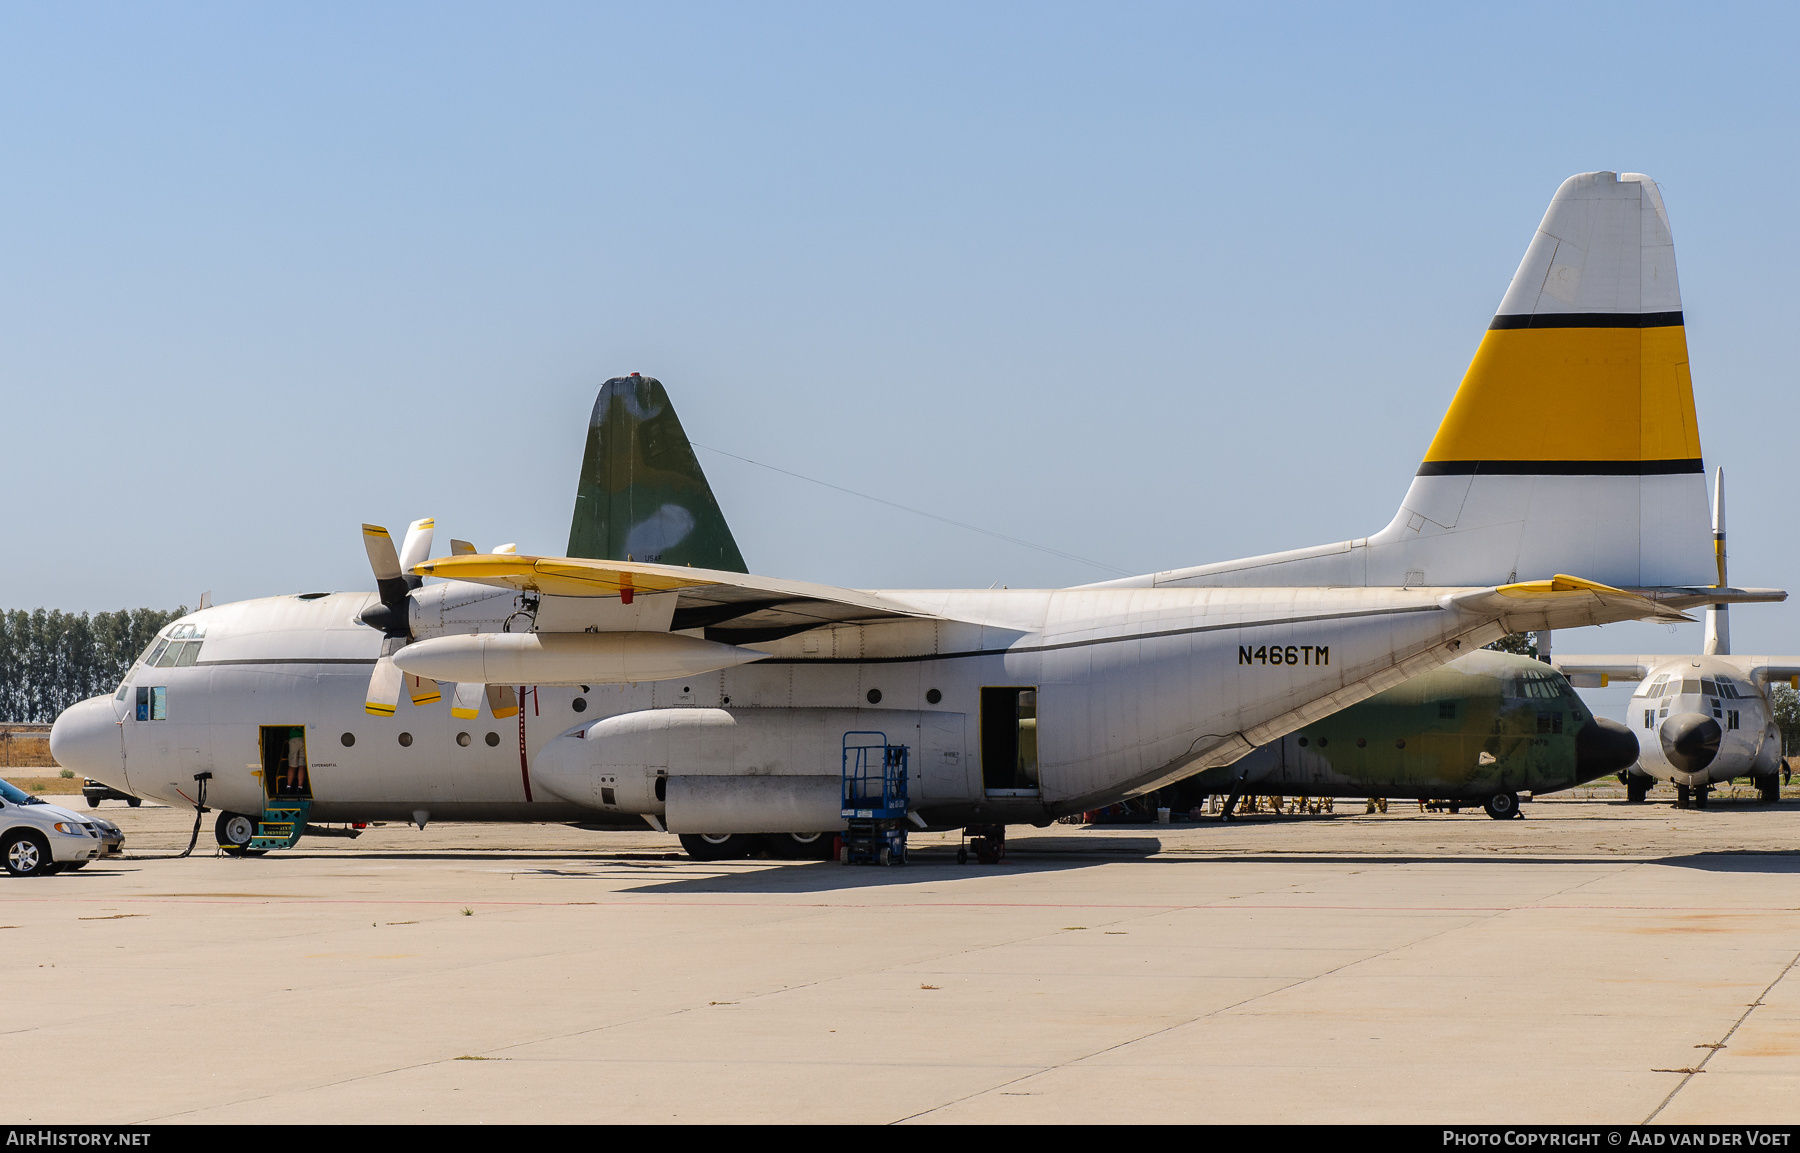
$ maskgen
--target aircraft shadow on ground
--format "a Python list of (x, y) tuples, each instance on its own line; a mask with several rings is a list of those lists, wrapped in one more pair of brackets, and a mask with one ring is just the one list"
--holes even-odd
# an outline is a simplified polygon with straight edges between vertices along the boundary
[(1145, 839), (1134, 853), (1126, 849), (1102, 854), (1091, 852), (1054, 854), (1022, 853), (996, 865), (957, 864), (950, 849), (937, 849), (910, 853), (906, 866), (846, 866), (833, 862), (794, 862), (740, 871), (744, 863), (717, 866), (734, 871), (656, 881), (621, 890), (641, 894), (782, 894), (831, 892), (909, 884), (996, 879), (1043, 873), (1060, 873), (1130, 859), (1145, 859), (1161, 847), (1154, 839)]
[(1770, 873), (1787, 874), (1800, 873), (1800, 852), (1789, 850), (1718, 850), (1660, 858), (1650, 863), (1675, 867), (1725, 873)]

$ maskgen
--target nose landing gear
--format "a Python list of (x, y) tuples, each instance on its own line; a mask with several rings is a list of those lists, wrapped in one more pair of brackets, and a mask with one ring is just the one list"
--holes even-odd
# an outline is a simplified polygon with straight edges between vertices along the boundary
[(221, 849), (226, 855), (237, 856), (261, 855), (262, 851), (249, 848), (251, 842), (257, 835), (258, 822), (256, 818), (236, 813), (221, 811), (215, 823), (215, 838)]

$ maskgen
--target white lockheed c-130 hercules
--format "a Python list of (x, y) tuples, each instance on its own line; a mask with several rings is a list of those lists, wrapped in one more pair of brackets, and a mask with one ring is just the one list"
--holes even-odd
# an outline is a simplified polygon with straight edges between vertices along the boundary
[[(1745, 775), (1757, 781), (1764, 802), (1776, 802), (1780, 796), (1783, 743), (1766, 690), (1778, 682), (1800, 683), (1800, 656), (1732, 656), (1727, 603), (1707, 606), (1702, 655), (1583, 655), (1555, 659), (1554, 664), (1578, 686), (1603, 687), (1610, 678), (1640, 682), (1626, 709), (1626, 723), (1641, 734), (1639, 761), (1625, 776), (1629, 800), (1642, 802), (1657, 779), (1671, 781), (1677, 788), (1676, 807), (1705, 806), (1711, 786)], [(1723, 468), (1717, 470), (1713, 498), (1714, 543), (1719, 587), (1727, 584)]]
[[(112, 696), (66, 710), (51, 736), (58, 763), (118, 787), (178, 804), (197, 804), (196, 778), (207, 772), (221, 842), (244, 847), (278, 809), (294, 821), (451, 820), (645, 821), (679, 835), (697, 857), (738, 856), (760, 835), (793, 852), (842, 827), (839, 754), (847, 733), (875, 730), (910, 748), (910, 817), (921, 827), (1049, 822), (1236, 760), (1253, 748), (1511, 632), (1681, 615), (1682, 607), (1785, 595), (1709, 586), (1705, 489), (1668, 221), (1652, 180), (1603, 172), (1571, 177), (1558, 191), (1395, 517), (1373, 537), (1067, 590), (854, 590), (745, 574), (730, 537), (707, 532), (707, 509), (658, 498), (630, 470), (699, 476), (690, 450), (647, 436), (631, 451), (595, 455), (623, 414), (649, 421), (667, 397), (645, 377), (609, 380), (595, 408), (571, 546), (566, 558), (477, 551), (461, 543), (430, 559), (431, 521), (415, 523), (398, 555), (383, 529), (364, 530), (379, 593), (302, 594), (213, 607), (178, 620)], [(604, 506), (606, 545), (583, 533), (583, 509)]]

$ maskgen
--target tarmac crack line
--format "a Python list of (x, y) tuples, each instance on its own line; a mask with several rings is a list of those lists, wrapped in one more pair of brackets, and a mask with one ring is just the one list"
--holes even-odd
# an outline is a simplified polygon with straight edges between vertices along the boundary
[(1720, 1040), (1715, 1048), (1710, 1048), (1698, 1064), (1692, 1067), (1692, 1071), (1684, 1075), (1658, 1106), (1640, 1124), (1649, 1125), (1695, 1077), (1704, 1071), (1707, 1064), (1719, 1051), (1725, 1048), (1730, 1039), (1757, 1008), (1762, 1006), (1770, 993), (1800, 962), (1800, 952), (1797, 952), (1781, 971), (1746, 1009)]

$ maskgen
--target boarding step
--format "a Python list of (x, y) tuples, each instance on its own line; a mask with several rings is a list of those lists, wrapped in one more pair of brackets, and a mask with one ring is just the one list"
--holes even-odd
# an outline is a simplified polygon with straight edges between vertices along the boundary
[(291, 848), (306, 830), (306, 819), (310, 806), (310, 801), (286, 801), (267, 806), (260, 820), (256, 836), (249, 843), (248, 848), (258, 850)]

